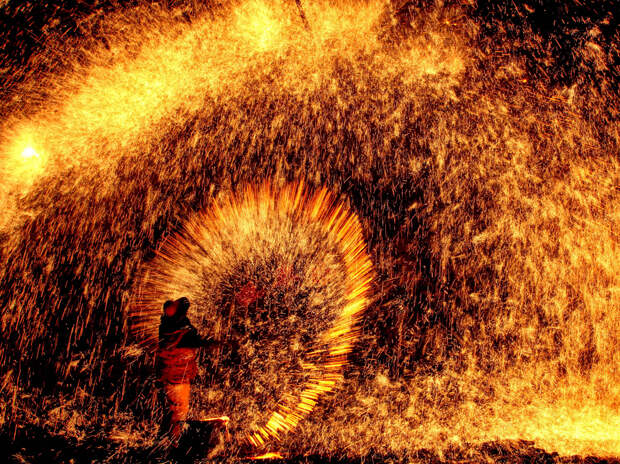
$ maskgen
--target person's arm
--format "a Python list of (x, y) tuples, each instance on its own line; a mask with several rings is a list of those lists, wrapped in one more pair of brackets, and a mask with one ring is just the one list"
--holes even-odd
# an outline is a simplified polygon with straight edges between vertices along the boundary
[(187, 331), (183, 337), (181, 342), (179, 345), (180, 347), (203, 348), (213, 350), (219, 343), (211, 337), (203, 337), (198, 333), (197, 329), (190, 324), (188, 324), (185, 329)]

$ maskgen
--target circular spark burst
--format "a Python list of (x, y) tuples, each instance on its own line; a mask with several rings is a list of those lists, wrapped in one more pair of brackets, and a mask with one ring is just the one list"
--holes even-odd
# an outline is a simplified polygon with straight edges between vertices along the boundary
[(211, 360), (210, 373), (198, 390), (206, 391), (205, 397), (214, 399), (208, 407), (226, 407), (250, 444), (259, 446), (294, 429), (302, 418), (312, 412), (320, 396), (333, 390), (341, 379), (343, 367), (357, 337), (357, 321), (367, 305), (372, 278), (372, 263), (367, 253), (361, 227), (356, 215), (325, 189), (312, 191), (299, 182), (277, 190), (269, 184), (256, 188), (248, 187), (239, 195), (230, 195), (206, 210), (190, 218), (182, 231), (166, 239), (151, 262), (145, 265), (137, 294), (129, 315), (132, 333), (146, 346), (155, 346), (162, 301), (186, 295), (191, 301), (190, 318), (203, 332), (222, 340), (222, 350)]

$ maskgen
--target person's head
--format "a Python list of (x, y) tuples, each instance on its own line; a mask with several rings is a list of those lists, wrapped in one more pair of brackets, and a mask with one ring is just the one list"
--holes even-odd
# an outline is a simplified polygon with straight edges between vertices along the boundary
[(165, 316), (170, 317), (174, 316), (176, 312), (176, 307), (175, 302), (171, 300), (167, 300), (164, 304), (163, 307), (163, 311)]
[(178, 299), (175, 302), (177, 309), (177, 314), (179, 317), (183, 317), (187, 315), (187, 312), (190, 306), (190, 303), (188, 298), (186, 297), (182, 297)]
[(176, 300), (169, 300), (164, 303), (163, 307), (163, 311), (165, 316), (170, 317), (181, 318), (187, 315), (187, 312), (190, 306), (189, 298), (182, 297)]

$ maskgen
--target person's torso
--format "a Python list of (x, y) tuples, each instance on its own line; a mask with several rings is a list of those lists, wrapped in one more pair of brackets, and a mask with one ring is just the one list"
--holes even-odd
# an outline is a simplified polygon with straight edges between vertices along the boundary
[(187, 320), (182, 320), (175, 324), (162, 322), (159, 335), (159, 348), (157, 354), (157, 364), (158, 376), (162, 381), (172, 383), (189, 383), (197, 374), (197, 347), (195, 341), (197, 335), (196, 330)]

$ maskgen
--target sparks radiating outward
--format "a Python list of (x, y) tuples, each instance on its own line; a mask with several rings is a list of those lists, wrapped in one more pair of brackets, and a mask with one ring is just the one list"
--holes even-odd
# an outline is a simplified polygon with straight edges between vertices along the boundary
[[(191, 299), (190, 318), (201, 331), (222, 340), (220, 352), (203, 358), (193, 393), (192, 412), (231, 415), (230, 430), (261, 455), (278, 436), (283, 454), (364, 457), (376, 453), (416, 461), (420, 450), (460, 450), (472, 461), (502, 460), (471, 448), (505, 440), (528, 440), (549, 454), (620, 457), (620, 162), (617, 10), (613, 0), (521, 0), (513, 2), (345, 0), (273, 0), (85, 2), (0, 0), (0, 15), (12, 20), (0, 28), (0, 62), (32, 40), (37, 45), (22, 63), (0, 63), (0, 135), (0, 430), (28, 430), (34, 422), (46, 433), (107, 438), (108, 426), (150, 444), (159, 413), (148, 350), (124, 343), (129, 303), (133, 334), (147, 345), (154, 343), (161, 302), (184, 295)], [(45, 11), (40, 34), (23, 28), (36, 28), (38, 5)], [(72, 3), (99, 5), (97, 13), (68, 7)], [(368, 271), (362, 229), (376, 274)], [(278, 188), (293, 179), (302, 179), (315, 190), (296, 185)], [(364, 309), (372, 274), (373, 304)], [(303, 419), (303, 433), (286, 433)], [(337, 400), (324, 395), (339, 385)]]
[[(244, 370), (242, 382), (260, 382), (259, 376), (265, 377), (265, 385), (286, 398), (274, 398), (278, 403), (262, 425), (255, 416), (251, 421), (253, 430), (246, 438), (252, 445), (259, 446), (296, 428), (302, 418), (312, 412), (320, 397), (334, 389), (341, 379), (342, 369), (357, 338), (357, 320), (367, 306), (372, 279), (372, 264), (368, 255), (360, 224), (355, 214), (325, 189), (312, 192), (301, 183), (277, 189), (268, 184), (260, 188), (247, 188), (238, 196), (230, 195), (212, 207), (189, 219), (183, 231), (167, 238), (152, 261), (146, 265), (130, 318), (133, 332), (143, 344), (152, 346), (156, 340), (161, 301), (187, 294), (196, 303), (193, 316), (220, 339), (225, 326), (225, 335), (241, 341), (241, 348), (235, 354), (241, 363), (250, 362), (251, 368)], [(257, 363), (252, 351), (278, 362)], [(288, 383), (282, 376), (294, 376), (298, 381)], [(277, 383), (283, 383), (287, 386), (280, 392)]]

